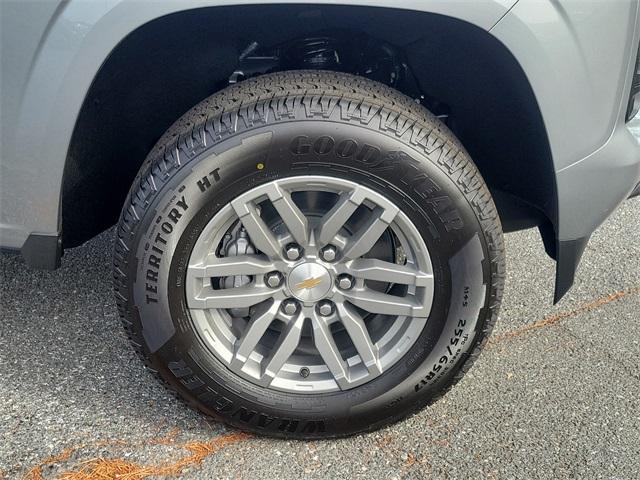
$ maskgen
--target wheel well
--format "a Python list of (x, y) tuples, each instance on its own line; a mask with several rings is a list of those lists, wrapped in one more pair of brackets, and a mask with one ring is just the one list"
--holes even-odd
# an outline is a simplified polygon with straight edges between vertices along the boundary
[(62, 223), (64, 247), (79, 245), (115, 223), (132, 181), (151, 148), (176, 119), (201, 100), (226, 86), (239, 63), (239, 58), (254, 41), (267, 47), (332, 29), (366, 35), (390, 46), (399, 52), (414, 80), (409, 92), (408, 83), (393, 86), (414, 97), (417, 89), (427, 94), (432, 104), (443, 105), (449, 125), (471, 155), (494, 194), (505, 230), (513, 230), (537, 225), (551, 236), (556, 219), (555, 179), (549, 144), (540, 111), (526, 76), (506, 47), (488, 33), (468, 23), (440, 15), (403, 10), (373, 7), (288, 5), (254, 5), (195, 9), (169, 15), (147, 23), (130, 34), (115, 48), (96, 76), (82, 106), (68, 152), (62, 189)]

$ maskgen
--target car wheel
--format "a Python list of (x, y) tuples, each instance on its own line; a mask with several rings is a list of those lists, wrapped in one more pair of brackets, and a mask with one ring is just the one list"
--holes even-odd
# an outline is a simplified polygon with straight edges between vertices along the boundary
[(270, 435), (303, 438), (341, 436), (379, 428), (413, 413), (446, 392), (468, 369), (483, 345), (497, 316), (504, 275), (504, 258), (501, 226), (491, 195), (472, 160), (451, 132), (421, 105), (383, 85), (351, 75), (323, 72), (285, 72), (246, 80), (211, 96), (180, 118), (159, 141), (142, 167), (124, 207), (118, 227), (114, 261), (115, 289), (119, 311), (133, 344), (148, 366), (191, 406), (238, 428)]

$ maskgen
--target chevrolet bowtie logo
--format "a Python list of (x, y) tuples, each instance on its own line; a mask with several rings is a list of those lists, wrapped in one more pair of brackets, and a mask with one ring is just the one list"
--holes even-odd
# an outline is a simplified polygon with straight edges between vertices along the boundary
[(306, 279), (303, 281), (296, 284), (295, 287), (296, 290), (308, 289), (312, 289), (319, 285), (322, 281), (322, 277), (318, 277), (316, 278), (313, 277)]

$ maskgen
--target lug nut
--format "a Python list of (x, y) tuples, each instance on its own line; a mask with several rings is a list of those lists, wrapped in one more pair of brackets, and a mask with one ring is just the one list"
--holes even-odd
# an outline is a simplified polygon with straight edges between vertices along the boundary
[(338, 287), (343, 290), (347, 290), (352, 288), (354, 283), (354, 278), (347, 274), (341, 274), (337, 279)]
[(326, 300), (319, 303), (318, 304), (318, 313), (323, 316), (328, 316), (332, 314), (334, 309), (334, 307), (331, 301)]
[(295, 244), (291, 243), (293, 244), (288, 244), (285, 248), (285, 253), (286, 257), (290, 260), (296, 260), (300, 258), (302, 254), (302, 249), (299, 245)]
[(296, 313), (298, 309), (298, 305), (296, 301), (292, 299), (288, 299), (284, 301), (283, 300), (282, 306), (282, 308), (281, 306), (283, 312), (288, 315), (292, 315)]
[(321, 250), (321, 255), (324, 260), (328, 262), (332, 262), (336, 259), (337, 255), (337, 248), (332, 245), (328, 245)]
[(279, 272), (274, 271), (269, 273), (265, 275), (265, 282), (268, 286), (272, 288), (276, 288), (280, 286), (282, 282), (283, 277), (282, 276)]

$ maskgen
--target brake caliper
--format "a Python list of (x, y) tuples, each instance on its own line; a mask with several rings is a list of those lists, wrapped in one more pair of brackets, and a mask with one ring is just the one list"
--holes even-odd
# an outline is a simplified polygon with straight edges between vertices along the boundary
[[(220, 251), (220, 256), (225, 257), (232, 257), (234, 256), (256, 254), (256, 250), (252, 243), (246, 230), (241, 224), (238, 224), (227, 233), (223, 239)], [(225, 289), (241, 287), (250, 283), (254, 279), (250, 276), (246, 275), (225, 276), (221, 281), (219, 287)], [(249, 316), (249, 308), (235, 308), (227, 310), (234, 317), (244, 317)]]

